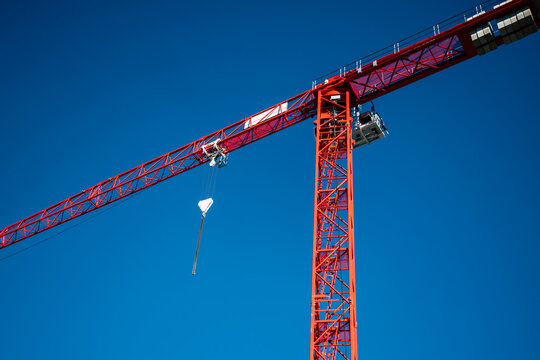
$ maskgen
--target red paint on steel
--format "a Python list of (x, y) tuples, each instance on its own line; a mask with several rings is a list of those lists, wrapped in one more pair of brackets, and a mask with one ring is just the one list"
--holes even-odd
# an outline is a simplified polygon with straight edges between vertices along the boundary
[[(355, 89), (354, 93), (360, 103), (366, 103), (385, 94), (398, 89), (470, 58), (478, 55), (470, 37), (470, 32), (485, 24), (529, 5), (533, 11), (536, 23), (540, 28), (540, 21), (532, 0), (514, 0), (496, 8), (478, 15), (467, 21), (462, 22), (447, 30), (438, 33), (434, 30), (434, 35), (376, 60), (367, 64), (362, 64), (357, 68), (347, 68), (339, 74), (330, 77), (313, 89), (317, 90), (348, 84)], [(358, 86), (365, 86), (372, 87), (372, 91), (366, 93), (358, 92)], [(502, 40), (499, 35), (496, 39), (498, 44), (502, 44)], [(401, 76), (393, 77), (391, 76), (401, 72)], [(417, 65), (411, 68), (411, 64)]]
[(242, 120), (193, 142), (100, 183), (52, 206), (5, 228), (0, 231), (0, 248), (4, 248), (10, 245), (102, 207), (209, 161), (204, 159), (201, 147), (219, 139), (219, 145), (228, 153), (315, 115), (315, 102), (311, 91), (306, 91), (271, 108), (273, 109), (287, 102), (287, 110), (276, 116), (267, 118), (260, 118), (258, 123), (246, 127), (246, 122), (253, 117)]
[[(0, 231), (0, 249), (90, 212), (209, 161), (203, 156), (202, 147), (219, 139), (219, 146), (228, 153), (302, 121), (316, 116), (317, 133), (313, 252), (310, 348), (310, 358), (330, 360), (340, 359), (357, 360), (357, 350), (354, 257), (354, 216), (353, 212), (351, 108), (374, 99), (475, 56), (477, 52), (470, 39), (470, 32), (478, 27), (526, 6), (530, 6), (536, 22), (540, 26), (539, 10), (535, 5), (539, 1), (525, 0), (513, 0), (439, 33), (434, 29), (434, 34), (403, 49), (396, 48), (394, 52), (352, 69), (348, 67), (309, 90), (268, 109), (197, 140), (98, 184), (50, 207), (5, 228)], [(331, 100), (330, 95), (341, 95), (339, 100)], [(495, 40), (500, 46), (503, 42), (499, 35)]]
[(356, 316), (354, 262), (354, 230), (352, 160), (352, 137), (350, 92), (342, 88), (337, 90), (330, 89), (318, 91), (318, 103), (316, 125), (316, 158), (312, 282), (310, 352), (310, 360), (337, 359), (357, 360)]
[[(329, 78), (327, 82), (253, 116), (260, 115), (261, 119), (245, 129), (245, 125), (252, 117), (240, 121), (107, 180), (5, 228), (0, 231), (0, 249), (87, 213), (204, 163), (201, 147), (218, 139), (226, 152), (230, 152), (315, 115), (316, 103), (313, 91), (321, 90), (345, 85), (350, 86), (360, 103), (364, 103), (407, 85), (477, 55), (476, 50), (471, 45), (469, 32), (477, 27), (497, 18), (528, 5), (535, 9), (532, 0), (515, 0), (451, 28), (377, 60), (376, 64), (372, 63), (360, 67), (361, 73), (357, 68)], [(261, 116), (284, 103), (288, 103), (287, 110), (277, 116), (266, 118)], [(537, 11), (533, 11), (536, 21), (540, 24)], [(496, 42), (502, 43), (499, 37)]]

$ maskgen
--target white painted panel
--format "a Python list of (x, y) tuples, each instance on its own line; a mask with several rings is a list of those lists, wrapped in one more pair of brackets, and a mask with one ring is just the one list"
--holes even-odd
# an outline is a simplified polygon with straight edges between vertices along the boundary
[(265, 111), (257, 115), (253, 116), (245, 122), (244, 127), (244, 129), (248, 129), (247, 128), (256, 124), (262, 121), (264, 121), (274, 117), (288, 110), (288, 102), (286, 102)]

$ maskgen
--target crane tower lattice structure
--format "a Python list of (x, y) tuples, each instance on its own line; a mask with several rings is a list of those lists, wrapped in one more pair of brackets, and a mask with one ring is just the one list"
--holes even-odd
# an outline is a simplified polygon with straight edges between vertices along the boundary
[(311, 353), (315, 358), (326, 359), (356, 359), (357, 348), (354, 261), (354, 230), (352, 153), (353, 147), (350, 93), (348, 89), (332, 89), (317, 91), (316, 146), (313, 254), (311, 316)]
[(536, 32), (540, 22), (540, 0), (510, 0), (505, 2), (487, 1), (415, 35), (342, 67), (314, 81), (310, 89), (267, 109), (102, 182), (62, 201), (0, 230), (0, 249), (4, 248), (114, 202), (214, 159), (217, 154), (224, 157), (235, 150), (307, 119), (315, 119), (316, 147), (313, 245), (310, 346), (310, 360), (357, 360), (357, 331), (355, 285), (353, 187), (352, 149), (383, 137), (385, 129), (376, 113), (359, 117), (358, 106), (478, 55), (482, 55)]

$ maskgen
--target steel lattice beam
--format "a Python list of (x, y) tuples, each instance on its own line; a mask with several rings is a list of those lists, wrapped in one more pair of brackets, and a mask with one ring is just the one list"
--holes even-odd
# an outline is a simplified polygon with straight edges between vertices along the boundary
[[(429, 37), (405, 48), (354, 69), (345, 69), (340, 74), (327, 79), (321, 84), (271, 108), (229, 126), (114, 177), (108, 179), (61, 202), (7, 227), (0, 231), (0, 249), (99, 208), (206, 162), (202, 155), (201, 147), (218, 139), (225, 150), (229, 152), (297, 123), (314, 116), (316, 111), (315, 91), (344, 86), (350, 87), (358, 102), (364, 103), (477, 55), (470, 37), (470, 31), (487, 22), (494, 20), (525, 6), (533, 6), (536, 24), (540, 24), (537, 8), (532, 0), (514, 0), (457, 25), (447, 30)], [(502, 41), (499, 35), (496, 41), (500, 45)]]
[[(486, 11), (482, 10), (442, 32), (434, 30), (433, 34), (402, 49), (397, 45), (392, 53), (386, 53), (364, 64), (358, 62), (352, 67), (346, 66), (333, 73), (311, 89), (268, 109), (197, 140), (96, 185), (31, 216), (0, 230), (0, 249), (107, 205), (209, 161), (202, 148), (219, 140), (220, 151), (228, 153), (316, 115), (316, 164), (310, 346), (310, 358), (314, 360), (357, 359), (357, 349), (354, 256), (354, 225), (353, 212), (351, 107), (362, 104), (478, 55), (471, 39), (471, 31), (510, 14), (526, 6), (532, 7), (535, 24), (540, 25), (540, 2), (536, 0), (512, 0)], [(505, 43), (500, 35), (493, 38), (498, 45)], [(341, 97), (331, 99), (331, 94)]]
[[(365, 103), (412, 83), (478, 55), (477, 51), (472, 42), (470, 33), (477, 28), (522, 8), (529, 5), (532, 9), (536, 24), (540, 27), (540, 11), (533, 0), (514, 0), (500, 5), (488, 11), (480, 12), (471, 18), (466, 19), (454, 26), (444, 31), (438, 32), (434, 30), (433, 35), (401, 49), (397, 48), (392, 52), (366, 64), (350, 64), (335, 72), (321, 83), (314, 86), (314, 91), (337, 86), (350, 85), (360, 103)], [(500, 35), (494, 39), (499, 46), (504, 43)]]
[(353, 203), (352, 174), (352, 137), (350, 92), (345, 89), (319, 91), (316, 125), (316, 165), (312, 281), (311, 320), (311, 359), (323, 360), (338, 359), (357, 360), (355, 300)]
[(435, 72), (441, 70), (441, 66), (450, 61), (465, 56), (465, 52), (458, 39), (458, 35), (452, 35), (433, 44), (428, 45), (408, 54), (407, 53), (395, 60), (376, 68), (372, 71), (355, 79), (350, 81), (350, 83), (357, 97), (365, 101), (372, 99), (377, 95), (381, 95), (388, 91), (391, 85), (395, 85), (402, 81), (414, 78), (426, 71)]
[[(0, 249), (102, 207), (169, 178), (209, 161), (203, 157), (202, 147), (219, 139), (219, 145), (228, 153), (304, 120), (315, 115), (315, 100), (311, 91), (307, 91), (295, 97), (287, 100), (268, 109), (211, 134), (114, 177), (108, 179), (61, 202), (5, 228), (0, 231)], [(276, 111), (287, 108), (282, 112)]]

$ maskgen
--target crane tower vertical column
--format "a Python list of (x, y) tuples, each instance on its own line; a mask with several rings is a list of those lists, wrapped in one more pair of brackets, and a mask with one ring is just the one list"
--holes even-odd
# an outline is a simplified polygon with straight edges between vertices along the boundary
[(318, 104), (316, 124), (316, 157), (314, 223), (312, 279), (310, 359), (314, 360), (357, 359), (357, 352), (354, 256), (354, 227), (352, 167), (352, 145), (351, 108), (349, 91), (344, 88), (318, 91)]

